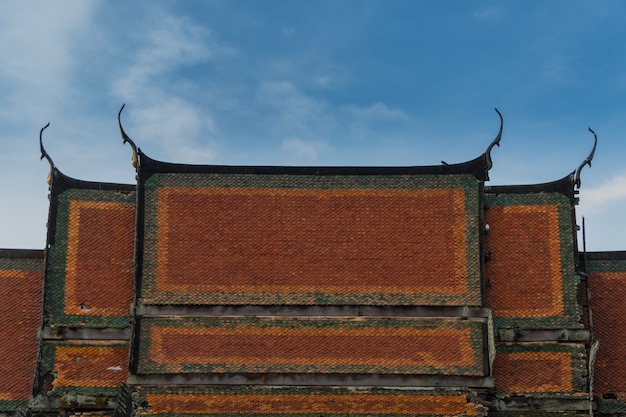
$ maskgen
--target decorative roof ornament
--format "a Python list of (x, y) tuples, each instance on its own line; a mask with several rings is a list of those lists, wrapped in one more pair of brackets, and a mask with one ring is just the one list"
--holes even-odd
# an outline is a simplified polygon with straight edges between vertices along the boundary
[(489, 146), (485, 152), (486, 158), (485, 168), (486, 172), (486, 178), (488, 181), (488, 172), (492, 167), (493, 165), (491, 156), (491, 152), (494, 146), (500, 146), (500, 141), (502, 136), (503, 126), (503, 119), (502, 115), (496, 107), (495, 109), (500, 119), (500, 126), (499, 131), (496, 137)]
[(49, 121), (45, 126), (41, 128), (39, 137), (40, 145), (40, 149), (41, 155), (40, 160), (46, 158), (50, 166), (49, 174), (46, 180), (47, 184), (51, 187), (52, 180), (54, 173), (55, 167), (53, 162), (51, 158), (47, 152), (44, 147), (42, 138), (44, 130), (51, 126)]
[(589, 126), (588, 130), (594, 135), (594, 144), (592, 150), (588, 156), (583, 162), (576, 170), (574, 174), (574, 185), (576, 189), (580, 189), (581, 184), (580, 175), (581, 171), (585, 165), (591, 166), (591, 162), (594, 156), (597, 144), (597, 135)]
[(124, 145), (127, 141), (131, 147), (133, 152), (131, 162), (132, 166), (134, 167), (137, 172), (138, 168), (138, 156), (137, 147), (133, 140), (127, 135), (122, 126), (121, 121), (121, 114), (125, 106), (125, 102), (120, 109), (118, 113), (118, 122)]

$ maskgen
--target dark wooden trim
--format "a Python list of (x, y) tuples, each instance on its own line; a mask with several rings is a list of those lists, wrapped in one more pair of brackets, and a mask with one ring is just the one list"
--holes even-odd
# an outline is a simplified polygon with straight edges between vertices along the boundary
[(240, 373), (242, 374), (207, 374), (129, 375), (128, 384), (146, 386), (188, 386), (211, 385), (266, 385), (287, 386), (341, 386), (412, 387), (466, 387), (480, 389), (490, 389), (495, 387), (493, 377), (446, 376), (442, 375), (381, 375), (347, 374), (261, 374)]
[(45, 327), (42, 331), (41, 338), (45, 340), (101, 340), (113, 341), (128, 342), (131, 336), (129, 327), (125, 329), (113, 328), (89, 328), (67, 327), (54, 327), (56, 328)]
[(496, 331), (496, 342), (541, 342), (546, 341), (569, 342), (589, 342), (591, 338), (589, 329), (542, 329), (498, 328)]
[(511, 412), (516, 411), (536, 412), (540, 410), (543, 413), (552, 412), (575, 411), (589, 411), (591, 403), (590, 399), (579, 399), (557, 398), (553, 395), (549, 397), (511, 396), (500, 398), (495, 398), (491, 404), (490, 409), (489, 416), (498, 416), (498, 412)]
[(574, 186), (574, 180), (573, 173), (572, 173), (560, 179), (550, 182), (536, 184), (520, 185), (511, 185), (485, 186), (484, 189), (485, 194), (520, 194), (539, 193), (543, 192), (550, 193), (560, 193), (569, 198), (573, 207), (576, 203), (576, 200)]
[(0, 249), (0, 258), (23, 259), (44, 259), (44, 249)]
[(268, 306), (252, 305), (209, 305), (205, 306), (197, 305), (140, 305), (135, 313), (147, 317), (172, 316), (303, 316), (374, 317), (409, 317), (432, 318), (454, 318), (487, 319), (490, 309), (481, 307), (443, 306), (363, 306), (341, 305), (290, 305), (280, 306), (272, 305)]
[[(626, 260), (626, 251), (600, 251), (598, 252), (587, 252), (586, 254), (588, 262), (590, 260), (596, 261), (601, 260)], [(582, 258), (583, 254), (579, 252), (579, 256)]]
[(366, 167), (362, 166), (241, 166), (219, 165), (199, 165), (181, 164), (158, 161), (151, 158), (139, 150), (138, 152), (141, 176), (146, 180), (152, 173), (206, 173), (271, 175), (317, 175), (321, 176), (328, 175), (396, 175), (461, 174), (466, 173), (474, 175), (479, 180), (486, 180), (487, 173), (486, 166), (486, 155), (483, 154), (473, 160), (456, 164), (428, 166), (407, 166), (403, 167), (375, 166)]

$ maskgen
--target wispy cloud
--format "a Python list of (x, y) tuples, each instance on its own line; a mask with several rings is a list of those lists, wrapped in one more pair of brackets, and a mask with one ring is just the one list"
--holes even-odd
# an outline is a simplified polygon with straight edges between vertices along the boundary
[(602, 212), (603, 208), (616, 203), (622, 201), (626, 204), (626, 173), (623, 173), (608, 180), (598, 187), (587, 189), (583, 187), (581, 190), (581, 212), (596, 213)]
[(132, 135), (142, 139), (138, 142), (145, 144), (144, 149), (155, 149), (162, 154), (167, 155), (168, 160), (203, 164), (212, 163), (215, 159), (215, 144), (212, 138), (216, 136), (217, 131), (212, 119), (205, 114), (202, 110), (180, 98), (163, 96), (160, 101), (156, 101), (131, 111), (130, 119), (135, 127)]
[[(586, 233), (587, 250), (624, 250), (624, 231), (626, 227), (626, 220), (624, 216), (626, 212), (626, 173), (621, 173), (609, 179), (598, 187), (589, 188), (582, 185), (580, 195), (580, 206), (576, 208), (578, 219), (578, 225), (582, 224), (582, 217), (585, 217)], [(582, 232), (581, 232), (578, 239), (582, 239)], [(582, 250), (582, 240), (581, 241), (580, 247)]]
[[(123, 68), (123, 72), (120, 77), (113, 82), (113, 89), (115, 93), (127, 99), (135, 99), (139, 96), (144, 97), (154, 90), (155, 82), (169, 73), (182, 67), (209, 60), (221, 49), (217, 43), (212, 42), (207, 29), (183, 17), (166, 16), (161, 13), (161, 17), (156, 19), (159, 23), (157, 27), (152, 27), (134, 52), (129, 58), (129, 66)], [(164, 84), (160, 83), (158, 90), (164, 90)]]
[(567, 83), (569, 80), (568, 71), (568, 67), (567, 62), (565, 56), (561, 53), (553, 53), (547, 58), (543, 64), (542, 73), (542, 77), (547, 81), (553, 83)]
[(400, 121), (410, 120), (410, 117), (407, 113), (400, 109), (395, 108), (391, 108), (385, 104), (380, 102), (377, 102), (367, 107), (347, 106), (345, 108), (347, 112), (361, 120), (377, 120)]
[(328, 145), (323, 142), (308, 141), (295, 137), (284, 139), (281, 148), (292, 156), (289, 158), (295, 163), (313, 163), (317, 161), (320, 154), (321, 153), (328, 150)]
[(326, 116), (327, 105), (323, 101), (314, 99), (304, 93), (292, 83), (288, 81), (280, 80), (278, 81), (266, 81), (261, 83), (258, 90), (258, 99), (261, 106), (268, 107), (272, 113), (276, 118), (273, 129), (286, 134), (296, 134), (301, 136), (315, 130)]
[(167, 150), (168, 159), (183, 161), (189, 163), (213, 163), (216, 155), (215, 137), (219, 133), (215, 122), (207, 109), (193, 100), (202, 89), (201, 85), (189, 80), (184, 88), (178, 89), (186, 83), (176, 75), (177, 83), (168, 82), (175, 72), (193, 65), (207, 62), (222, 56), (234, 53), (233, 49), (222, 45), (213, 38), (209, 30), (186, 17), (170, 16), (158, 11), (158, 26), (151, 26), (143, 40), (137, 45), (129, 65), (119, 77), (112, 81), (111, 87), (114, 95), (120, 96), (123, 100), (138, 104), (129, 117), (135, 129), (133, 133), (143, 140), (147, 140), (160, 151)]
[[(84, 34), (88, 32), (97, 3), (93, 1), (63, 1), (53, 2), (21, 1), (0, 3), (0, 80), (0, 91), (4, 97), (4, 106), (10, 105), (20, 110), (16, 113), (28, 121), (41, 120), (42, 114), (50, 115), (51, 110), (62, 107), (59, 104), (71, 97), (74, 91), (71, 84), (75, 61), (74, 51), (80, 44)], [(38, 96), (38, 100), (31, 99)]]
[(474, 10), (473, 17), (483, 20), (493, 21), (497, 21), (501, 19), (503, 15), (502, 9), (494, 7), (485, 7)]

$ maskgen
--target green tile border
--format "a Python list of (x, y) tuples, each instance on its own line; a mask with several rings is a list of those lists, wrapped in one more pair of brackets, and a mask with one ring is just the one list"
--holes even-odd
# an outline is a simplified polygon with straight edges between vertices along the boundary
[(0, 270), (14, 270), (34, 272), (37, 271), (41, 272), (43, 275), (43, 269), (44, 265), (43, 256), (40, 258), (7, 257), (0, 257)]
[(587, 273), (618, 272), (626, 272), (626, 259), (587, 259)]

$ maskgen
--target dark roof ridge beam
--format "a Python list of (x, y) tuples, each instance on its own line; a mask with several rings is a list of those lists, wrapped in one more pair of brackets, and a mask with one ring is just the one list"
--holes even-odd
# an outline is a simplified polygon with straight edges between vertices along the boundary
[(213, 173), (236, 174), (251, 174), (262, 175), (266, 174), (291, 175), (414, 175), (471, 174), (481, 181), (489, 181), (488, 172), (493, 165), (491, 152), (495, 146), (500, 146), (503, 129), (503, 117), (499, 110), (494, 108), (500, 119), (500, 126), (497, 134), (484, 153), (476, 158), (465, 162), (450, 164), (443, 162), (439, 165), (403, 166), (274, 166), (252, 165), (214, 165), (175, 163), (156, 160), (151, 158), (138, 147), (125, 131), (121, 122), (121, 114), (125, 107), (124, 103), (118, 113), (118, 122), (123, 143), (129, 143), (133, 153), (131, 162), (140, 176), (146, 178), (155, 173)]

